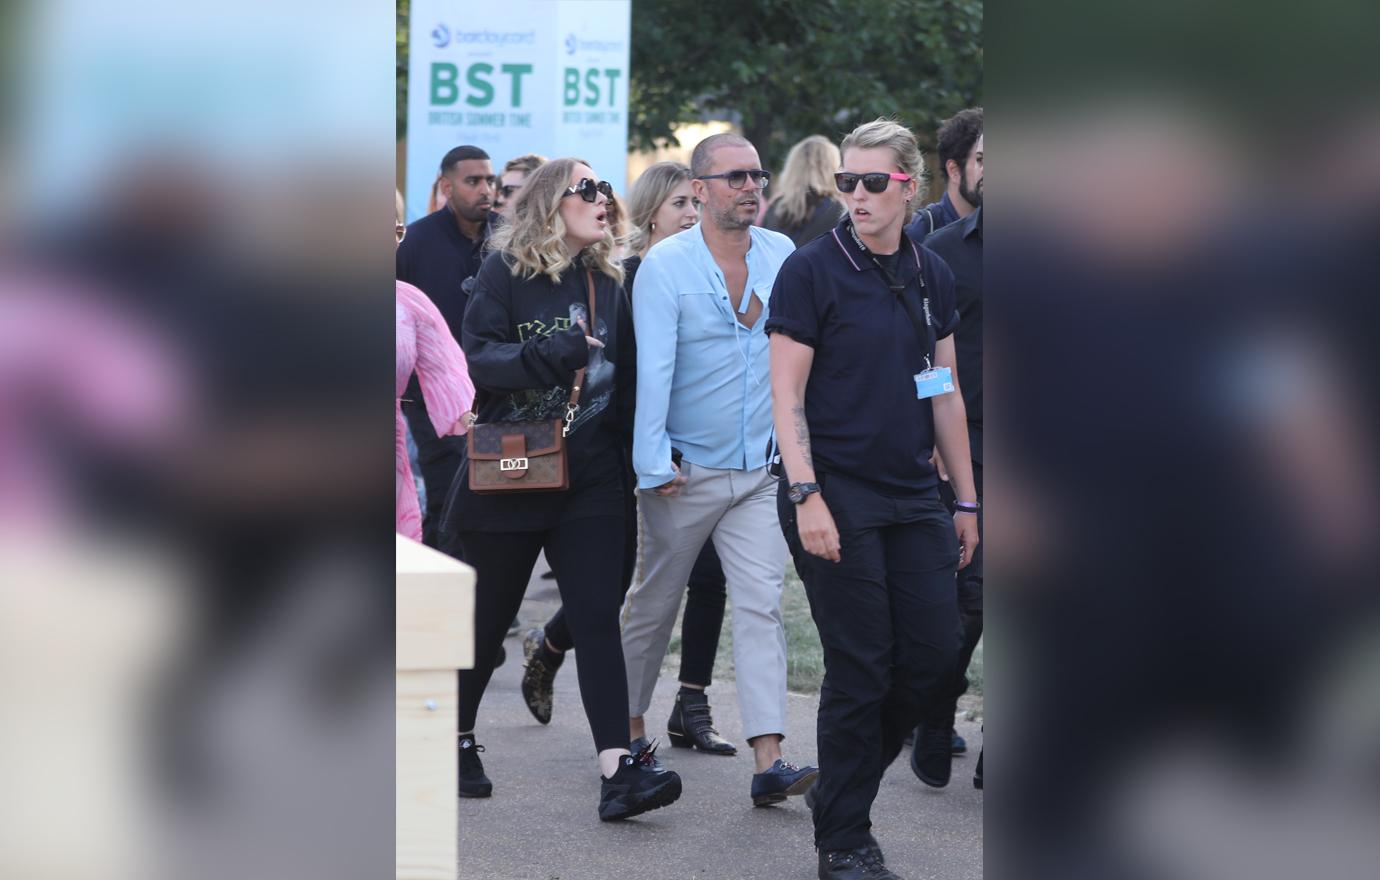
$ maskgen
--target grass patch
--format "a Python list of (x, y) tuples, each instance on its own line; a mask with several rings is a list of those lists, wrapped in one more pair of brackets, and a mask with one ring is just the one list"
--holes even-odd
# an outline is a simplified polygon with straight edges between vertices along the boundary
[[(821, 687), (824, 671), (822, 648), (804, 589), (792, 565), (788, 565), (783, 590), (782, 611), (787, 643), (787, 688), (793, 692), (817, 693)], [(730, 615), (732, 611), (730, 602), (721, 634), (714, 670), (714, 680), (734, 680), (733, 639)], [(681, 641), (681, 616), (678, 616), (662, 671), (664, 675), (676, 676), (679, 672)]]

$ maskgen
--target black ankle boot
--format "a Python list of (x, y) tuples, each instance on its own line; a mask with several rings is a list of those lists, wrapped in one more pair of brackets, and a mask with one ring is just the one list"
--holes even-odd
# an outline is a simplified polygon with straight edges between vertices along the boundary
[(736, 755), (736, 746), (720, 736), (714, 727), (706, 693), (684, 687), (677, 694), (675, 705), (666, 726), (673, 747), (696, 748), (711, 754)]

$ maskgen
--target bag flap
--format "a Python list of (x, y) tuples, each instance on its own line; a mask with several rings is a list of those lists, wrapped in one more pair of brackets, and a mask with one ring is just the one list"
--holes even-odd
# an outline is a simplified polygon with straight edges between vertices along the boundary
[(517, 438), (521, 439), (527, 457), (553, 454), (561, 449), (563, 421), (558, 420), (540, 422), (530, 421), (496, 422), (474, 425), (469, 430), (467, 443), (469, 458), (477, 460), (499, 460), (516, 456), (505, 452), (505, 438), (512, 438), (506, 445), (512, 450)]

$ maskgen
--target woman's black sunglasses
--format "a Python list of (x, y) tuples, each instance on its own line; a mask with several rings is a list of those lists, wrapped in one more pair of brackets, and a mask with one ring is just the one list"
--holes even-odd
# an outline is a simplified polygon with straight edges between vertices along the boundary
[(891, 180), (908, 181), (913, 177), (900, 173), (883, 173), (879, 172), (863, 174), (840, 172), (834, 175), (837, 188), (843, 193), (852, 193), (861, 179), (866, 191), (876, 194), (884, 192), (888, 186)]
[(595, 202), (598, 194), (602, 193), (607, 198), (611, 200), (613, 196), (613, 190), (611, 184), (607, 181), (596, 181), (590, 178), (582, 178), (578, 184), (567, 188), (562, 197), (578, 194), (584, 200), (591, 203)]
[(770, 172), (760, 169), (736, 170), (719, 174), (705, 175), (695, 178), (700, 180), (725, 179), (729, 187), (733, 189), (742, 189), (749, 177), (761, 188), (765, 189), (769, 184), (771, 176)]

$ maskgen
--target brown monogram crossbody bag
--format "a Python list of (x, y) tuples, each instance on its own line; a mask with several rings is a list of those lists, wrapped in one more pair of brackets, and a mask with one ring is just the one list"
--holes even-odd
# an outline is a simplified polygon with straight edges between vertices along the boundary
[[(469, 487), (474, 493), (549, 492), (569, 489), (569, 471), (565, 441), (579, 407), (579, 398), (586, 371), (581, 367), (575, 374), (563, 419), (504, 421), (472, 425), (466, 435), (469, 466)], [(585, 270), (588, 290), (589, 334), (596, 330), (596, 299), (592, 271)]]

